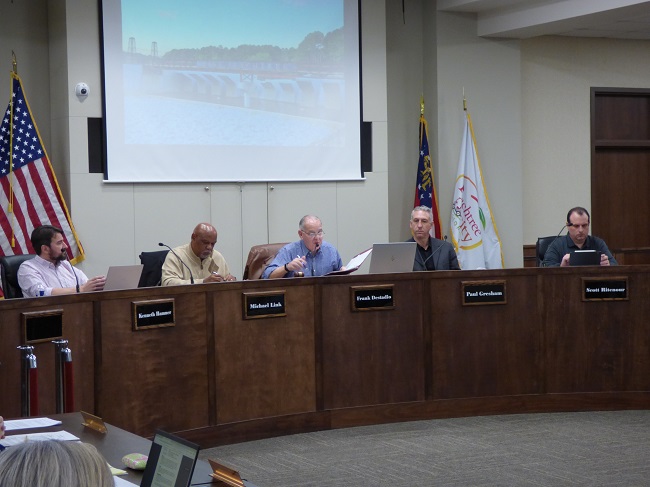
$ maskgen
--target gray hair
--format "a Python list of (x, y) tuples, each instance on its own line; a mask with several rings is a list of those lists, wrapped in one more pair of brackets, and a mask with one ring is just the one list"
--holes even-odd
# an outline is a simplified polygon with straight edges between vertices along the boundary
[(320, 218), (314, 215), (305, 215), (300, 219), (299, 224), (299, 228), (301, 231), (305, 231), (305, 222), (308, 220), (316, 220), (320, 223), (322, 224), (322, 222)]
[(48, 440), (46, 441), (29, 441), (7, 448), (0, 456), (0, 487), (113, 487), (115, 482), (106, 461), (93, 445), (76, 442)]
[(430, 222), (433, 222), (433, 216), (431, 208), (430, 208), (426, 206), (417, 206), (412, 210), (411, 215), (411, 221), (413, 218), (413, 216), (416, 211), (422, 211), (428, 213)]

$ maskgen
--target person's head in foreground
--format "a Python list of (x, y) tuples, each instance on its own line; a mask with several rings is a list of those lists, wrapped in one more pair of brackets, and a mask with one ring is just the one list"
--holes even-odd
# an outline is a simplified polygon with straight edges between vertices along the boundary
[(19, 445), (6, 448), (4, 452), (0, 453), (0, 487), (114, 487), (113, 477), (106, 461), (94, 446), (78, 442), (48, 440), (50, 441), (28, 441)]

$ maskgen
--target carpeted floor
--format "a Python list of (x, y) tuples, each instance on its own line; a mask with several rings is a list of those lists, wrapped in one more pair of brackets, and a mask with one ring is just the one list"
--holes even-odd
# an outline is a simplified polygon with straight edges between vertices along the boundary
[(615, 411), (609, 412), (561, 413), (492, 416), (423, 421), (343, 429), (281, 437), (208, 449), (201, 452), (201, 459), (211, 458), (238, 470), (243, 477), (259, 487), (400, 486), (650, 486), (650, 411)]

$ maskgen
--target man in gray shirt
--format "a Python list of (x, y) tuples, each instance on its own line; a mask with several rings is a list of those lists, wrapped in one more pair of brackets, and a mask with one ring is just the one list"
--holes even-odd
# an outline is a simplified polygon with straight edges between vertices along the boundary
[(600, 266), (619, 265), (616, 261), (604, 241), (597, 237), (589, 235), (590, 216), (587, 210), (582, 207), (575, 207), (568, 211), (566, 225), (568, 229), (568, 233), (564, 236), (560, 236), (553, 241), (545, 253), (543, 264), (544, 267), (564, 266), (569, 266), (570, 254), (577, 250), (595, 250), (601, 253)]

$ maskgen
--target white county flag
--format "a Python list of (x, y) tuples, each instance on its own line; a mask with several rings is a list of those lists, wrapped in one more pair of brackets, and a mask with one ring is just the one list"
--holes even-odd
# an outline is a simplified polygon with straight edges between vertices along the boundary
[(452, 205), (451, 218), (451, 226), (452, 242), (455, 248), (461, 269), (470, 270), (483, 268), (488, 269), (503, 268), (503, 258), (500, 241), (490, 207), (481, 172), (470, 115), (466, 112), (463, 138), (461, 147)]

